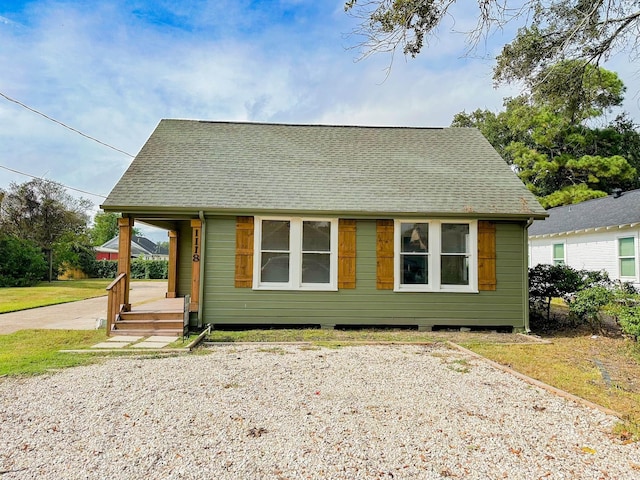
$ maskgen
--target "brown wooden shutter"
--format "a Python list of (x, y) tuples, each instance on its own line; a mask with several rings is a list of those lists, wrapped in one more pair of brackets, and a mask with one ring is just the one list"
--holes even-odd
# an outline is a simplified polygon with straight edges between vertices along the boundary
[(394, 224), (393, 220), (378, 220), (376, 227), (376, 246), (377, 268), (377, 289), (386, 290), (393, 290), (394, 286)]
[(235, 273), (235, 287), (240, 288), (251, 288), (253, 283), (253, 265), (254, 231), (254, 217), (237, 217), (236, 222), (236, 250)]
[(494, 222), (486, 221), (478, 221), (478, 287), (480, 291), (495, 291), (497, 283), (496, 276), (496, 226)]
[(338, 289), (356, 289), (356, 220), (344, 219), (339, 219), (338, 228)]

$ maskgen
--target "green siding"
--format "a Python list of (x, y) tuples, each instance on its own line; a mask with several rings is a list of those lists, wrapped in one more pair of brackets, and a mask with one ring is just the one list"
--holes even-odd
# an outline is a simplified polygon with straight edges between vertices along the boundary
[(346, 289), (335, 292), (263, 291), (234, 287), (235, 251), (235, 218), (208, 218), (205, 241), (207, 246), (205, 272), (204, 323), (223, 324), (239, 323), (244, 324), (409, 325), (511, 326), (519, 328), (524, 327), (523, 294), (523, 225), (516, 223), (497, 223), (497, 290), (473, 294), (455, 293), (402, 293), (376, 289), (376, 223), (371, 220), (359, 220), (357, 226), (357, 289)]

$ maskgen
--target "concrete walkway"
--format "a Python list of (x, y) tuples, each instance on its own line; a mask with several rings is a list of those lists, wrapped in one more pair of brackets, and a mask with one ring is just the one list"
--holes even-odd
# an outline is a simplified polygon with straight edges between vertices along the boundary
[[(105, 296), (74, 302), (8, 313), (0, 314), (0, 334), (7, 334), (24, 329), (57, 329), (90, 330), (95, 329), (98, 321), (106, 317), (107, 304), (106, 291)], [(164, 298), (167, 290), (166, 282), (137, 282), (131, 282), (130, 301), (134, 306)]]

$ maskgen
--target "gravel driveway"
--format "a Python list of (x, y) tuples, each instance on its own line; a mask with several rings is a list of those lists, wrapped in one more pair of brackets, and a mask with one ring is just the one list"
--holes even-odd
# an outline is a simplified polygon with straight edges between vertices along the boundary
[(640, 478), (640, 444), (622, 444), (607, 434), (617, 419), (537, 389), (464, 353), (441, 346), (364, 346), (329, 349), (312, 347), (214, 346), (209, 354), (162, 358), (113, 358), (99, 365), (70, 369), (50, 376), (22, 379), (0, 379), (0, 469), (2, 480), (43, 478), (52, 479), (439, 479), (629, 479)]

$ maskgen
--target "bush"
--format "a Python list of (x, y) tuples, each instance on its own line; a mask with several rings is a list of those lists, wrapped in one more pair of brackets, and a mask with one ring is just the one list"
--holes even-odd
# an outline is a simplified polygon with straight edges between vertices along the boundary
[(622, 284), (614, 291), (612, 300), (605, 308), (606, 312), (615, 317), (623, 333), (632, 337), (637, 341), (640, 337), (640, 294), (629, 284)]
[(131, 263), (131, 279), (168, 279), (168, 260), (149, 260), (140, 258), (136, 258)]
[[(168, 279), (168, 260), (149, 260), (141, 258), (132, 259), (130, 270), (131, 270), (131, 279)], [(115, 278), (118, 270), (118, 260), (101, 260), (95, 262), (95, 266), (94, 270), (97, 278)]]
[(553, 298), (560, 298), (567, 299), (573, 294), (582, 288), (585, 283), (585, 272), (582, 272), (565, 265), (557, 265), (539, 264), (529, 270), (529, 288), (530, 310), (532, 310), (535, 318), (541, 317), (548, 322), (550, 321), (550, 312), (551, 302)]
[(612, 290), (606, 286), (598, 285), (578, 291), (573, 299), (569, 304), (569, 309), (571, 313), (577, 316), (581, 323), (588, 322), (591, 326), (592, 330), (602, 330), (602, 325), (600, 315), (600, 311), (613, 300), (614, 294)]
[(540, 264), (529, 270), (530, 326), (537, 331), (553, 330), (559, 327), (557, 318), (551, 319), (551, 302), (553, 298), (562, 298), (569, 306), (571, 314), (568, 318), (568, 327), (591, 322), (593, 327), (600, 328), (599, 309), (609, 302), (605, 297), (612, 288), (612, 283), (605, 271), (598, 271), (578, 270), (566, 265), (556, 265)]
[(94, 272), (95, 278), (115, 278), (117, 273), (118, 264), (118, 260), (101, 260), (95, 261)]
[(30, 241), (10, 235), (0, 235), (0, 287), (25, 286), (32, 286), (39, 282), (46, 274), (47, 270), (47, 264), (40, 249)]

